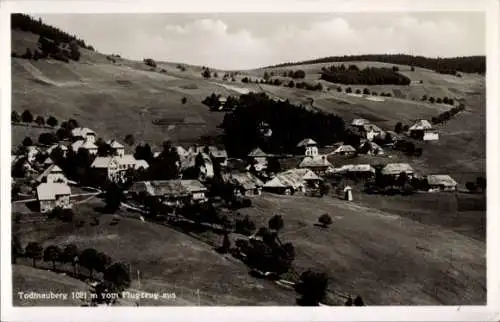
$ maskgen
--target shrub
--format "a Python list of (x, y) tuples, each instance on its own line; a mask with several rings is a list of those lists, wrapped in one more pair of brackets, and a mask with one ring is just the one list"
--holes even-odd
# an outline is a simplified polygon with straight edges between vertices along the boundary
[(156, 62), (152, 59), (151, 58), (147, 58), (143, 60), (146, 65), (151, 67), (156, 68), (157, 66)]
[(235, 225), (235, 231), (238, 233), (249, 236), (250, 235), (255, 231), (256, 227), (255, 223), (248, 217), (250, 216), (246, 216), (242, 219), (240, 219), (236, 220)]
[(297, 293), (301, 295), (301, 299), (298, 301), (300, 305), (307, 306), (317, 306), (325, 298), (328, 285), (328, 278), (325, 273), (315, 272), (309, 270), (301, 274), (299, 281), (295, 285), (295, 289)]
[(332, 221), (331, 217), (327, 214), (326, 213), (322, 215), (318, 218), (318, 222), (324, 227), (327, 228), (332, 222)]

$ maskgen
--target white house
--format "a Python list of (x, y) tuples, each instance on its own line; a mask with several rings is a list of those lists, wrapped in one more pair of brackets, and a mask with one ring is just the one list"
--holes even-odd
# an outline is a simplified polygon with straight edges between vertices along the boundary
[(76, 127), (78, 128), (74, 128), (71, 132), (73, 139), (74, 140), (78, 141), (79, 140), (89, 141), (93, 143), (97, 142), (96, 141), (96, 133), (92, 130), (88, 128), (80, 127)]
[(129, 169), (135, 169), (137, 164), (137, 160), (131, 155), (124, 155), (121, 156), (96, 157), (91, 166), (91, 167), (96, 174), (102, 178), (106, 178), (114, 182), (124, 181), (126, 172)]
[(363, 133), (367, 140), (371, 141), (375, 138), (382, 135), (384, 132), (382, 129), (377, 126), (373, 124), (366, 124), (362, 126), (361, 131)]
[(318, 156), (319, 152), (318, 151), (318, 144), (313, 140), (309, 138), (306, 138), (301, 141), (297, 144), (297, 148), (301, 149), (304, 155), (313, 157)]
[(384, 154), (384, 150), (377, 144), (375, 142), (369, 141), (365, 141), (367, 142), (362, 143), (358, 149), (359, 153), (363, 154), (372, 155), (382, 155)]
[(72, 150), (76, 153), (77, 153), (80, 148), (87, 150), (90, 154), (95, 155), (97, 154), (98, 149), (97, 145), (95, 145), (93, 141), (89, 141), (80, 140), (73, 142), (71, 145)]
[(371, 123), (367, 120), (362, 118), (355, 118), (357, 119), (353, 119), (353, 121), (351, 123), (352, 126), (357, 127), (361, 127), (365, 125), (365, 124), (369, 124)]
[(346, 145), (342, 144), (333, 151), (332, 154), (347, 155), (352, 155), (356, 153), (356, 149), (350, 145)]
[(320, 175), (324, 174), (325, 173), (332, 168), (333, 168), (333, 165), (328, 161), (327, 156), (323, 155), (318, 155), (320, 156), (312, 157), (308, 157), (310, 156), (304, 157), (304, 159), (299, 163), (299, 168), (304, 168), (312, 170), (315, 174)]
[(58, 166), (54, 164), (52, 164), (39, 175), (36, 179), (37, 182), (58, 183), (67, 183), (68, 181), (64, 174), (63, 170)]
[(60, 207), (64, 209), (71, 208), (71, 204), (70, 200), (71, 190), (67, 184), (63, 183), (48, 182), (46, 183), (42, 183), (36, 188), (37, 197), (40, 207), (40, 213), (46, 213), (52, 211), (56, 207)]
[(268, 161), (267, 159), (268, 155), (259, 148), (255, 148), (255, 149), (251, 151), (248, 155), (249, 159), (254, 163), (254, 166), (257, 171), (260, 171), (268, 167), (267, 166)]
[(426, 179), (429, 185), (429, 191), (456, 191), (457, 187), (457, 182), (452, 178), (448, 175), (428, 175)]
[(391, 176), (395, 178), (399, 177), (399, 176), (403, 171), (409, 177), (413, 177), (414, 175), (414, 171), (412, 167), (409, 164), (405, 163), (388, 163), (383, 169), (382, 167), (381, 173), (382, 175)]
[(124, 145), (120, 144), (118, 141), (114, 140), (109, 140), (105, 142), (110, 146), (112, 150), (114, 155), (121, 156), (123, 156), (125, 153), (125, 149)]
[(439, 134), (432, 126), (427, 120), (418, 120), (416, 123), (409, 128), (409, 135), (412, 137), (424, 140), (425, 141), (439, 140)]

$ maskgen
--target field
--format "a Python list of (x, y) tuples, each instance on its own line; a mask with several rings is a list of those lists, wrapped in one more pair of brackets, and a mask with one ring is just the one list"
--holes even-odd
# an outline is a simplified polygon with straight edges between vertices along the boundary
[[(453, 231), (448, 228), (418, 223), (405, 216), (379, 210), (360, 204), (355, 204), (332, 198), (317, 199), (313, 198), (264, 194), (263, 198), (255, 199), (254, 207), (243, 212), (264, 226), (273, 214), (283, 215), (285, 226), (279, 237), (283, 242), (292, 242), (296, 249), (296, 259), (294, 263), (298, 271), (313, 268), (326, 270), (332, 279), (330, 284), (332, 289), (345, 294), (361, 294), (366, 301), (372, 305), (434, 305), (438, 304), (455, 305), (462, 303), (478, 304), (485, 303), (485, 254), (484, 243)], [(334, 220), (329, 230), (314, 226), (322, 213), (328, 213)], [(424, 207), (425, 200), (419, 206)]]

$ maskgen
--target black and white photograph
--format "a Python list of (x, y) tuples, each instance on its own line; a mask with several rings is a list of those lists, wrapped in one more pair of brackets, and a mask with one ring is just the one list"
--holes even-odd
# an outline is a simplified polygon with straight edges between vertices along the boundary
[[(414, 306), (485, 307), (493, 303), (489, 292), (490, 236), (499, 234), (490, 227), (492, 187), (498, 180), (487, 166), (487, 141), (487, 122), (497, 122), (490, 110), (498, 108), (497, 84), (487, 90), (494, 73), (498, 82), (498, 65), (490, 65), (489, 39), (487, 10), (417, 10), (335, 11), (335, 6), (313, 12), (289, 12), (281, 0), (281, 12), (224, 11), (162, 12), (78, 12), (69, 0), (66, 12), (10, 9), (1, 28), (10, 26), (8, 42), (2, 39), (2, 49), (11, 57), (2, 64), (2, 88), (6, 78), (10, 105), (2, 108), (2, 236), (2, 280), (10, 283), (6, 300), (13, 309), (77, 307), (96, 312), (93, 307), (121, 308), (182, 307), (321, 307), (363, 309), (374, 307)], [(495, 156), (489, 148), (488, 161)], [(9, 266), (6, 280), (3, 266)]]

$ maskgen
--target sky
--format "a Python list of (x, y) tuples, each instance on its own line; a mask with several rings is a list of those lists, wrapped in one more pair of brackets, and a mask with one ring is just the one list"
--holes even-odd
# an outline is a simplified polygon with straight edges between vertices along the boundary
[(129, 14), (63, 14), (35, 15), (47, 23), (58, 27), (85, 40), (100, 52), (108, 54), (114, 53), (132, 59), (152, 58), (156, 60), (208, 66), (223, 69), (251, 69), (286, 62), (340, 55), (365, 54), (403, 53), (433, 57), (448, 57), (486, 54), (485, 18), (482, 12), (423, 12), (395, 13), (372, 12), (368, 13), (215, 13), (194, 14), (190, 13)]

